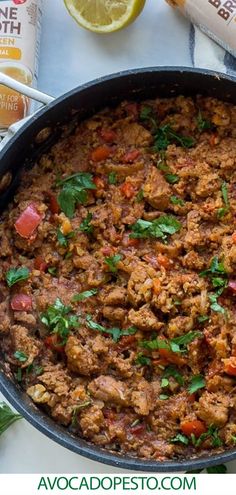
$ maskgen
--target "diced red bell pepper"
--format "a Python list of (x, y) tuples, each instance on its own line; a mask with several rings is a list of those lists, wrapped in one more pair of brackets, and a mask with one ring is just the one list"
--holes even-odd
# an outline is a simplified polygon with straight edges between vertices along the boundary
[(49, 207), (52, 214), (59, 214), (60, 210), (60, 206), (59, 205), (56, 197), (53, 193), (49, 192), (48, 194), (49, 198)]
[(235, 231), (232, 235), (232, 241), (235, 245), (236, 243), (236, 233)]
[(225, 373), (226, 373), (231, 376), (236, 376), (236, 357), (233, 356), (227, 359), (224, 359), (224, 369)]
[(198, 438), (204, 433), (208, 430), (207, 429), (205, 425), (202, 421), (198, 420), (191, 420), (187, 421), (182, 421), (180, 427), (181, 425), (181, 429), (184, 435), (188, 436), (195, 435), (196, 438)]
[(63, 353), (65, 349), (65, 345), (61, 343), (59, 338), (57, 334), (51, 334), (46, 337), (44, 341), (46, 347), (50, 348), (50, 349), (60, 353)]
[(133, 150), (128, 152), (122, 157), (122, 161), (125, 163), (133, 163), (140, 155), (141, 154), (139, 150)]
[(42, 256), (37, 256), (34, 261), (34, 268), (37, 270), (44, 272), (46, 272), (47, 267), (47, 263), (44, 260)]
[(92, 161), (97, 162), (103, 161), (105, 160), (111, 155), (112, 151), (108, 146), (102, 145), (104, 146), (99, 146), (92, 151), (90, 157)]
[(122, 239), (122, 245), (125, 247), (138, 247), (140, 242), (140, 240), (135, 238), (130, 237), (131, 232), (125, 232)]
[(117, 136), (116, 132), (110, 129), (104, 128), (102, 128), (100, 132), (100, 135), (103, 140), (107, 143), (114, 143), (116, 141), (117, 137)]
[(125, 108), (127, 112), (127, 114), (133, 117), (135, 118), (133, 119), (137, 119), (139, 114), (138, 104), (135, 102), (130, 102), (125, 105)]
[(35, 204), (31, 203), (27, 207), (21, 214), (17, 220), (16, 219), (15, 225), (14, 225), (17, 232), (21, 237), (25, 238), (29, 238), (32, 236), (39, 225), (42, 219), (42, 215), (39, 213)]
[(135, 194), (135, 190), (133, 186), (130, 182), (124, 182), (120, 188), (121, 192), (127, 199), (131, 199), (134, 195)]
[(167, 256), (160, 253), (157, 255), (157, 259), (160, 266), (168, 270), (169, 269), (171, 265), (171, 261)]
[(232, 280), (230, 280), (228, 284), (228, 288), (232, 291), (230, 292), (236, 293), (236, 281)]
[(172, 364), (176, 364), (178, 366), (182, 366), (186, 364), (186, 360), (177, 353), (174, 352), (168, 349), (159, 349), (159, 351), (158, 351), (162, 359), (163, 358), (167, 362)]
[(133, 435), (137, 435), (138, 436), (143, 434), (146, 433), (146, 425), (142, 423), (140, 424), (138, 424), (132, 427), (131, 425), (130, 430), (130, 431)]
[(134, 334), (129, 336), (123, 336), (120, 340), (116, 347), (117, 352), (121, 352), (125, 350), (126, 349), (130, 349), (137, 341)]
[(97, 190), (100, 190), (105, 188), (105, 182), (102, 178), (98, 176), (94, 176), (93, 181), (96, 186)]
[(32, 308), (32, 297), (28, 295), (24, 294), (16, 294), (12, 297), (11, 302), (11, 308), (15, 311), (30, 311)]

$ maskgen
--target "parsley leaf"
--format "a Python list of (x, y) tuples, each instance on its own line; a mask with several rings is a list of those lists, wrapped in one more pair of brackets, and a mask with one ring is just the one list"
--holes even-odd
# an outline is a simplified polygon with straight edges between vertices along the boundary
[(17, 268), (12, 268), (6, 272), (6, 279), (8, 287), (12, 287), (14, 284), (24, 280), (28, 279), (28, 278), (30, 274), (29, 269), (25, 267), (21, 267)]
[(58, 202), (62, 210), (68, 218), (72, 218), (74, 214), (76, 205), (78, 203), (84, 204), (87, 200), (87, 190), (92, 190), (96, 189), (96, 185), (94, 183), (92, 179), (92, 174), (80, 172), (81, 173), (74, 174), (64, 179), (57, 182), (57, 185), (62, 186), (62, 189), (58, 197)]
[(170, 199), (171, 203), (175, 205), (184, 206), (185, 202), (180, 198), (176, 197), (178, 196), (172, 195)]
[(178, 144), (184, 148), (188, 148), (192, 147), (195, 143), (195, 142), (194, 138), (188, 136), (184, 136), (179, 134), (174, 131), (170, 125), (171, 124), (166, 124), (166, 125), (159, 127), (154, 137), (154, 151), (157, 151), (166, 150), (169, 145), (173, 143)]
[(6, 403), (2, 402), (0, 404), (0, 435), (4, 433), (7, 429), (9, 427), (16, 421), (22, 418), (23, 417), (19, 414), (14, 413)]
[(178, 434), (169, 441), (172, 443), (181, 443), (185, 445), (188, 445), (189, 443), (189, 439), (188, 437), (184, 435), (179, 433), (180, 434)]
[(199, 374), (200, 375), (196, 375), (191, 378), (191, 381), (188, 388), (188, 392), (191, 394), (195, 393), (198, 390), (205, 387), (206, 383), (204, 378), (203, 375)]
[(111, 185), (115, 185), (117, 182), (117, 176), (116, 172), (110, 172), (108, 176), (108, 183)]
[(210, 425), (207, 431), (207, 432), (201, 434), (199, 438), (197, 439), (193, 439), (192, 437), (193, 442), (196, 447), (199, 447), (206, 439), (210, 438), (211, 440), (211, 445), (214, 447), (218, 447), (222, 446), (222, 441), (218, 433), (218, 429), (216, 426), (212, 425)]
[(214, 256), (212, 260), (209, 268), (199, 274), (200, 277), (206, 277), (210, 278), (213, 288), (217, 288), (216, 292), (208, 295), (209, 299), (211, 303), (210, 307), (213, 311), (218, 312), (224, 314), (225, 310), (218, 302), (218, 297), (223, 293), (225, 288), (228, 286), (228, 282), (227, 273), (224, 266), (223, 262), (219, 262), (218, 256)]
[(162, 378), (161, 383), (161, 388), (165, 388), (169, 386), (169, 380), (166, 378)]
[(218, 214), (219, 218), (222, 218), (225, 214), (229, 212), (230, 204), (229, 205), (228, 192), (228, 186), (226, 182), (223, 182), (221, 186), (221, 190), (222, 196), (225, 206), (226, 207), (221, 208), (218, 210)]
[(139, 116), (141, 121), (142, 121), (146, 122), (150, 124), (152, 128), (152, 132), (155, 132), (157, 129), (157, 118), (152, 108), (148, 106), (143, 106), (140, 112), (140, 114)]
[(141, 190), (137, 193), (136, 197), (136, 201), (138, 202), (141, 202), (142, 201), (144, 197), (144, 193), (142, 189), (139, 189)]
[(72, 309), (71, 307), (63, 304), (59, 298), (57, 298), (54, 304), (48, 307), (47, 311), (40, 315), (41, 322), (49, 328), (50, 333), (56, 333), (61, 339), (61, 344), (65, 344), (71, 329), (80, 326), (76, 315), (69, 315)]
[(57, 236), (58, 244), (63, 247), (67, 247), (68, 245), (68, 239), (73, 238), (75, 234), (75, 232), (71, 232), (66, 235), (65, 236), (59, 228), (57, 231)]
[(23, 351), (18, 351), (18, 350), (14, 353), (14, 357), (19, 361), (23, 363), (27, 361), (28, 357)]
[(199, 323), (202, 323), (209, 320), (209, 316), (205, 315), (202, 315), (197, 318)]
[(98, 293), (98, 289), (95, 288), (90, 290), (82, 292), (82, 293), (74, 295), (72, 298), (72, 302), (77, 302), (82, 301), (97, 294)]
[(57, 267), (53, 266), (55, 267), (49, 267), (47, 271), (49, 271), (47, 272), (53, 276), (56, 276), (57, 272)]
[(186, 334), (185, 335), (168, 340), (162, 339), (157, 337), (156, 339), (148, 341), (141, 341), (140, 344), (143, 347), (150, 350), (154, 350), (165, 349), (169, 350), (173, 352), (181, 353), (186, 352), (187, 348), (187, 345), (191, 343), (194, 340), (199, 337), (202, 337), (202, 333), (197, 331), (191, 331)]
[(109, 271), (113, 273), (116, 273), (118, 270), (117, 265), (122, 258), (122, 255), (118, 254), (110, 257), (106, 257), (104, 261), (107, 265), (109, 267)]
[(92, 219), (92, 213), (88, 213), (86, 218), (81, 222), (80, 227), (80, 231), (91, 234), (93, 231), (93, 227), (90, 223)]
[(89, 328), (93, 330), (96, 330), (100, 332), (105, 333), (112, 335), (112, 339), (117, 343), (122, 336), (134, 335), (137, 331), (138, 330), (134, 327), (130, 327), (124, 330), (121, 329), (117, 327), (112, 328), (108, 329), (97, 323), (93, 321), (91, 316), (89, 314), (86, 319)]
[(146, 238), (151, 237), (160, 238), (166, 241), (167, 234), (172, 235), (180, 230), (182, 226), (180, 222), (172, 215), (164, 215), (153, 221), (148, 221), (140, 219), (131, 227), (132, 233), (130, 236), (132, 238)]
[(141, 353), (139, 353), (137, 357), (135, 363), (144, 366), (149, 366), (151, 363), (151, 359), (145, 356)]
[(166, 366), (163, 377), (166, 378), (173, 377), (177, 382), (181, 387), (184, 383), (184, 379), (183, 377), (175, 367), (176, 366), (171, 365), (167, 367)]
[(199, 130), (199, 131), (203, 132), (201, 131), (209, 130), (213, 128), (213, 126), (212, 122), (207, 119), (204, 118), (200, 110), (199, 111), (197, 119), (197, 126)]
[(173, 184), (178, 183), (180, 179), (178, 175), (170, 173), (168, 173), (164, 175), (165, 178), (168, 183)]

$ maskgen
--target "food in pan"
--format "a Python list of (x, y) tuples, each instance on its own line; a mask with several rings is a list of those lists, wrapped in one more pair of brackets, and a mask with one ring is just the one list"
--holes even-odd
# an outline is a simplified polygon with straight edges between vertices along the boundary
[(126, 455), (158, 460), (189, 458), (234, 447), (236, 440), (236, 340), (235, 336), (236, 256), (236, 154), (235, 107), (211, 98), (180, 98), (149, 100), (141, 103), (124, 102), (116, 108), (106, 109), (78, 125), (73, 133), (62, 138), (33, 168), (22, 173), (21, 184), (13, 202), (1, 216), (0, 314), (1, 354), (6, 373), (10, 373), (38, 406), (71, 432), (109, 450)]

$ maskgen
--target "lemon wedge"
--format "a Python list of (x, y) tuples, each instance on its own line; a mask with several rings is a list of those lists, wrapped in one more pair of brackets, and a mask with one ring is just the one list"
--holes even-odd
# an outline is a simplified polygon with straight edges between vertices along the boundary
[(90, 31), (98, 33), (110, 33), (119, 30), (133, 22), (143, 9), (146, 0), (63, 0), (69, 12), (78, 24)]

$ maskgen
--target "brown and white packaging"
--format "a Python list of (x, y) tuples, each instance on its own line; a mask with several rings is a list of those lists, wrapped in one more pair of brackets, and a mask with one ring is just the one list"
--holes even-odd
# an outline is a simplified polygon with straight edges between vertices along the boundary
[[(39, 43), (41, 27), (42, 7), (42, 0), (0, 0), (0, 71), (25, 84), (34, 86), (37, 80), (39, 47)], [(5, 130), (12, 124), (27, 116), (29, 112), (29, 99), (15, 91), (0, 84), (0, 132), (2, 136)]]
[(166, 0), (172, 7), (176, 7), (206, 34), (223, 47), (233, 55), (236, 56), (236, 0)]

